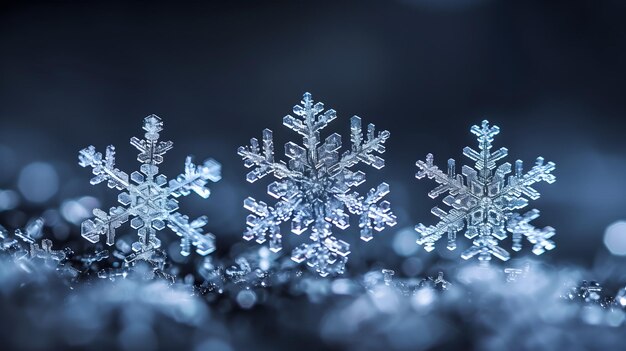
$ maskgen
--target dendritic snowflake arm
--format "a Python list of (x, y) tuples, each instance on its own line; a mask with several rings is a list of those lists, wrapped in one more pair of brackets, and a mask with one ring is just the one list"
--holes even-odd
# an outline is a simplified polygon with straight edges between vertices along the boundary
[(320, 102), (314, 104), (311, 93), (305, 93), (301, 101), (302, 105), (298, 105), (294, 106), (293, 111), (299, 118), (288, 115), (283, 118), (283, 124), (303, 136), (303, 143), (305, 147), (309, 151), (314, 163), (317, 163), (315, 151), (320, 139), (319, 135), (319, 131), (327, 126), (327, 124), (336, 118), (336, 110), (330, 109), (322, 113), (324, 109), (324, 104)]
[[(414, 228), (420, 235), (417, 243), (424, 246), (425, 250), (431, 252), (434, 248), (434, 244), (445, 234), (447, 234), (447, 247), (450, 251), (456, 249), (456, 234), (463, 229), (466, 212), (457, 208), (465, 206), (465, 210), (469, 201), (465, 201), (471, 196), (470, 190), (464, 183), (463, 175), (456, 174), (455, 159), (449, 159), (448, 162), (447, 174), (434, 165), (434, 155), (428, 154), (425, 161), (417, 161), (416, 165), (420, 169), (416, 174), (416, 178), (419, 179), (426, 177), (433, 179), (440, 185), (427, 194), (433, 199), (448, 192), (450, 194), (443, 199), (443, 203), (454, 208), (448, 212), (436, 206), (430, 211), (435, 215), (440, 218), (440, 222), (433, 226), (426, 226), (420, 223)], [(474, 172), (470, 169), (464, 169), (465, 172)]]
[(115, 240), (116, 229), (129, 220), (129, 213), (126, 208), (119, 206), (121, 207), (112, 207), (108, 213), (102, 210), (97, 208), (93, 210), (95, 218), (85, 220), (81, 225), (81, 233), (84, 238), (93, 243), (97, 243), (100, 239), (101, 234), (106, 236), (106, 243), (110, 246), (114, 244)]
[(480, 172), (482, 179), (489, 177), (489, 172), (496, 167), (496, 162), (508, 155), (508, 149), (503, 147), (494, 152), (491, 152), (494, 137), (500, 132), (500, 128), (497, 126), (489, 126), (488, 121), (484, 120), (480, 126), (475, 125), (471, 127), (470, 131), (477, 136), (480, 151), (476, 151), (470, 147), (465, 147), (463, 150), (463, 154), (475, 162), (475, 169)]
[[(336, 195), (345, 205), (350, 212), (357, 215), (360, 215), (359, 226), (361, 230), (361, 240), (368, 241), (373, 238), (373, 230), (380, 232), (387, 226), (394, 226), (397, 222), (397, 218), (391, 211), (391, 205), (389, 201), (383, 201), (378, 203), (383, 197), (389, 193), (389, 185), (386, 183), (382, 183), (376, 188), (370, 189), (366, 197), (360, 196), (356, 191), (347, 195)], [(343, 214), (341, 208), (334, 211)], [(335, 213), (330, 214), (335, 216)]]
[(143, 129), (147, 132), (144, 135), (145, 139), (140, 139), (136, 137), (131, 138), (130, 143), (140, 151), (136, 159), (143, 164), (141, 167), (141, 171), (149, 177), (158, 174), (158, 169), (156, 166), (163, 162), (165, 153), (173, 148), (173, 143), (170, 141), (159, 141), (160, 134), (159, 133), (163, 128), (163, 123), (159, 117), (155, 115), (150, 115), (144, 119)]
[(207, 220), (203, 217), (190, 223), (187, 217), (177, 213), (178, 203), (175, 198), (188, 195), (193, 191), (203, 198), (207, 198), (210, 192), (206, 185), (210, 181), (216, 182), (221, 179), (219, 163), (210, 159), (199, 165), (193, 164), (191, 156), (187, 156), (184, 172), (168, 183), (167, 177), (159, 173), (158, 165), (163, 162), (165, 153), (174, 147), (172, 141), (159, 141), (160, 133), (163, 129), (163, 123), (157, 115), (150, 115), (144, 119), (143, 128), (145, 132), (143, 140), (136, 137), (131, 138), (130, 143), (139, 151), (137, 159), (141, 164), (140, 171), (134, 172), (129, 176), (115, 167), (115, 147), (108, 146), (104, 157), (91, 146), (79, 152), (79, 164), (84, 167), (92, 166), (95, 177), (91, 180), (92, 185), (107, 181), (110, 188), (115, 188), (122, 191), (118, 196), (118, 202), (122, 205), (113, 207), (107, 212), (100, 209), (93, 210), (95, 218), (84, 221), (81, 226), (82, 237), (95, 244), (101, 235), (106, 235), (108, 245), (114, 245), (116, 231), (121, 225), (130, 220), (131, 227), (137, 230), (139, 240), (131, 245), (135, 252), (148, 252), (160, 247), (161, 242), (156, 233), (168, 226), (181, 237), (181, 254), (189, 256), (191, 244), (199, 254), (206, 255), (214, 250), (214, 237), (210, 234), (203, 234), (200, 228)]
[(210, 194), (210, 189), (206, 185), (209, 181), (216, 182), (221, 179), (221, 165), (216, 161), (212, 159), (208, 159), (201, 165), (197, 165), (192, 162), (192, 156), (187, 156), (185, 163), (185, 168), (184, 173), (180, 174), (177, 178), (170, 180), (169, 185), (170, 192), (174, 197), (187, 196), (192, 191), (194, 192), (203, 198), (208, 198)]
[(109, 145), (106, 149), (105, 158), (103, 159), (102, 154), (96, 151), (95, 146), (90, 146), (84, 149), (79, 152), (79, 165), (83, 167), (93, 167), (92, 173), (95, 175), (90, 181), (93, 186), (107, 180), (108, 188), (115, 188), (119, 190), (126, 189), (129, 185), (129, 176), (115, 167), (115, 146)]
[(433, 179), (440, 185), (436, 188), (430, 191), (428, 195), (433, 199), (444, 193), (448, 192), (452, 195), (467, 193), (467, 188), (464, 184), (462, 175), (455, 175), (455, 159), (448, 159), (448, 169), (446, 174), (434, 164), (434, 158), (433, 154), (428, 154), (425, 161), (420, 160), (416, 162), (416, 166), (420, 169), (416, 174), (416, 178), (419, 179), (426, 177)]
[(244, 207), (253, 213), (248, 216), (246, 222), (248, 226), (244, 235), (244, 240), (250, 240), (254, 239), (257, 243), (261, 244), (266, 241), (269, 234), (269, 241), (270, 251), (277, 252), (282, 249), (282, 237), (280, 229), (280, 224), (290, 219), (296, 204), (282, 201), (277, 203), (276, 208), (274, 208), (261, 201), (257, 202), (254, 198), (248, 197), (244, 202)]
[(456, 249), (456, 234), (464, 228), (464, 222), (466, 215), (464, 212), (458, 210), (452, 209), (449, 213), (443, 210), (438, 207), (434, 207), (431, 212), (440, 218), (440, 220), (436, 225), (427, 227), (421, 223), (416, 226), (415, 229), (421, 236), (416, 240), (419, 245), (423, 245), (425, 250), (429, 252), (433, 250), (435, 244), (443, 235), (447, 234), (447, 247), (450, 251)]
[(244, 165), (248, 168), (254, 167), (247, 175), (247, 181), (252, 183), (273, 172), (277, 178), (296, 178), (302, 175), (298, 172), (290, 170), (284, 162), (274, 162), (274, 156), (273, 135), (271, 130), (265, 129), (263, 132), (263, 151), (260, 149), (258, 140), (255, 138), (251, 138), (251, 145), (247, 147), (242, 146), (238, 150), (238, 154), (244, 158)]
[(208, 223), (208, 219), (206, 216), (202, 216), (190, 222), (188, 216), (179, 213), (175, 213), (169, 216), (168, 227), (178, 235), (181, 237), (181, 254), (184, 256), (189, 256), (192, 244), (196, 248), (196, 252), (201, 255), (204, 256), (215, 251), (215, 236), (210, 233), (203, 233), (202, 228)]
[(343, 272), (350, 250), (348, 243), (333, 236), (332, 229), (333, 225), (340, 229), (349, 227), (349, 212), (360, 216), (361, 239), (371, 240), (373, 230), (380, 231), (387, 225), (395, 225), (396, 219), (391, 211), (389, 201), (380, 201), (390, 190), (385, 182), (364, 197), (355, 192), (350, 194), (350, 189), (365, 182), (365, 173), (348, 169), (361, 162), (378, 169), (384, 167), (384, 160), (374, 153), (384, 153), (384, 143), (390, 134), (386, 130), (376, 134), (374, 126), (370, 124), (364, 136), (360, 118), (355, 116), (351, 121), (351, 149), (341, 154), (342, 142), (340, 134), (333, 133), (321, 142), (320, 131), (336, 118), (336, 112), (331, 109), (324, 111), (324, 104), (313, 101), (311, 94), (305, 93), (300, 104), (293, 108), (294, 115), (288, 115), (283, 118), (283, 124), (303, 137), (302, 146), (290, 141), (284, 146), (288, 162), (274, 160), (273, 132), (264, 129), (262, 147), (256, 139), (252, 139), (250, 146), (237, 149), (247, 168), (254, 168), (247, 174), (247, 181), (253, 182), (272, 172), (278, 180), (268, 185), (268, 194), (279, 200), (273, 207), (252, 198), (244, 200), (244, 207), (252, 212), (247, 218), (247, 228), (243, 238), (263, 243), (269, 239), (271, 250), (276, 252), (282, 248), (280, 224), (291, 221), (291, 232), (298, 235), (309, 229), (311, 242), (303, 244), (293, 250), (292, 259), (298, 263), (305, 262), (322, 276)]
[(434, 165), (432, 154), (428, 154), (425, 161), (418, 161), (416, 164), (419, 170), (415, 177), (434, 179), (439, 185), (428, 194), (432, 199), (447, 193), (443, 200), (444, 204), (452, 208), (448, 211), (435, 206), (431, 212), (441, 219), (436, 225), (428, 226), (419, 223), (415, 229), (420, 235), (417, 243), (424, 246), (427, 251), (433, 251), (435, 242), (447, 233), (448, 242), (447, 247), (451, 250), (456, 248), (456, 234), (465, 228), (465, 236), (473, 241), (473, 246), (463, 252), (461, 256), (465, 259), (478, 255), (481, 261), (488, 261), (492, 255), (504, 261), (510, 258), (509, 253), (497, 244), (507, 237), (507, 231), (513, 233), (513, 248), (516, 252), (521, 246), (520, 240), (523, 235), (537, 247), (533, 252), (539, 254), (553, 247), (553, 242), (547, 239), (555, 233), (551, 227), (541, 230), (536, 229), (523, 220), (515, 221), (522, 216), (512, 211), (526, 207), (529, 201), (539, 198), (539, 193), (531, 186), (540, 181), (551, 183), (555, 182), (555, 177), (551, 172), (556, 168), (553, 162), (544, 163), (543, 158), (539, 157), (535, 165), (528, 173), (524, 174), (520, 159), (515, 164), (515, 173), (507, 179), (506, 175), (511, 173), (511, 165), (507, 162), (498, 166), (497, 162), (507, 156), (508, 151), (505, 147), (492, 152), (494, 138), (501, 130), (496, 126), (491, 126), (484, 120), (480, 126), (473, 126), (470, 131), (477, 136), (478, 151), (466, 146), (463, 151), (464, 155), (475, 162), (474, 168), (463, 165), (462, 174), (456, 174), (454, 159), (449, 159), (447, 174)]
[(366, 138), (363, 137), (361, 118), (354, 115), (351, 119), (351, 139), (352, 145), (351, 150), (345, 152), (338, 163), (331, 167), (329, 171), (331, 174), (353, 166), (360, 162), (363, 162), (377, 169), (383, 168), (385, 164), (383, 158), (372, 153), (376, 152), (381, 154), (385, 152), (384, 144), (391, 134), (387, 131), (381, 131), (376, 136), (374, 124), (369, 124), (368, 127)]
[(508, 222), (508, 231), (512, 233), (513, 249), (515, 251), (520, 251), (522, 248), (522, 239), (524, 235), (533, 246), (532, 252), (538, 255), (555, 248), (555, 242), (549, 239), (555, 235), (555, 229), (551, 227), (547, 227), (540, 229), (529, 223), (540, 216), (540, 212), (536, 209), (532, 209), (523, 215), (516, 213), (512, 214)]
[(508, 185), (503, 190), (501, 196), (514, 198), (518, 199), (509, 206), (510, 209), (519, 209), (525, 207), (528, 201), (521, 196), (525, 196), (532, 200), (540, 199), (540, 193), (530, 186), (543, 180), (549, 184), (556, 182), (556, 178), (551, 172), (555, 171), (556, 166), (553, 162), (543, 163), (545, 162), (543, 157), (538, 157), (534, 165), (528, 173), (524, 174), (523, 171), (523, 163), (520, 159), (516, 161), (515, 170), (515, 174), (509, 177)]

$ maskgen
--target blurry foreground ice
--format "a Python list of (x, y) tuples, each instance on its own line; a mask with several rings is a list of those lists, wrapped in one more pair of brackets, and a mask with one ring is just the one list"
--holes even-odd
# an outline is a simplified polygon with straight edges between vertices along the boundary
[(376, 269), (362, 275), (336, 278), (322, 278), (285, 260), (278, 260), (263, 248), (256, 248), (227, 259), (206, 259), (200, 262), (200, 275), (190, 275), (175, 282), (159, 277), (146, 278), (139, 266), (120, 279), (87, 279), (77, 282), (70, 281), (62, 268), (46, 265), (35, 265), (26, 271), (11, 255), (3, 255), (0, 270), (1, 321), (3, 326), (0, 336), (8, 349), (56, 349), (79, 348), (138, 350), (178, 349), (213, 350), (288, 349), (294, 335), (310, 340), (298, 349), (313, 350), (331, 346), (348, 350), (424, 350), (436, 348), (501, 350), (513, 348), (523, 350), (597, 350), (616, 349), (624, 343), (626, 289), (607, 290), (595, 282), (582, 280), (592, 274), (579, 269), (554, 269), (529, 261), (504, 269), (467, 264), (423, 277), (404, 278), (392, 270)]

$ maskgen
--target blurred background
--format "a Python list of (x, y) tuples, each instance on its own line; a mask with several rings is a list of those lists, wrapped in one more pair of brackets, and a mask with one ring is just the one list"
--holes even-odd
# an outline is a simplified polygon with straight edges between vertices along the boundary
[[(282, 155), (282, 143), (301, 140), (281, 123), (306, 90), (339, 114), (326, 132), (339, 132), (349, 144), (349, 118), (354, 114), (391, 132), (384, 170), (360, 168), (368, 173), (368, 182), (359, 188), (363, 192), (384, 180), (392, 186), (389, 198), (400, 221), (396, 227), (384, 231), (370, 243), (358, 243), (357, 225), (337, 236), (354, 244), (350, 264), (355, 270), (374, 259), (393, 267), (398, 255), (428, 257), (414, 242), (413, 225), (436, 223), (430, 209), (441, 202), (426, 195), (436, 184), (432, 181), (414, 179), (415, 161), (432, 152), (441, 168), (451, 156), (459, 166), (467, 163), (462, 154), (463, 147), (477, 145), (468, 128), (485, 118), (502, 128), (494, 146), (509, 148), (509, 163), (521, 158), (529, 169), (538, 155), (557, 163), (557, 183), (536, 185), (543, 197), (531, 204), (543, 213), (535, 225), (556, 227), (557, 249), (542, 256), (543, 260), (591, 265), (599, 253), (607, 253), (602, 239), (608, 225), (626, 218), (626, 65), (626, 3), (617, 0), (591, 1), (400, 0), (372, 1), (226, 1), (154, 4), (150, 2), (4, 2), (0, 7), (0, 187), (0, 203), (9, 209), (19, 198), (22, 215), (3, 219), (16, 228), (54, 203), (84, 196), (98, 198), (104, 208), (114, 205), (117, 194), (103, 186), (89, 187), (90, 171), (77, 166), (77, 152), (91, 143), (101, 151), (110, 143), (117, 147), (118, 167), (129, 173), (138, 168), (129, 137), (142, 135), (141, 118), (154, 112), (165, 121), (164, 139), (175, 141), (161, 169), (170, 179), (182, 171), (185, 156), (191, 152), (200, 161), (210, 156), (223, 164), (223, 180), (212, 186), (213, 196), (207, 201), (192, 197), (180, 200), (183, 211), (194, 215), (207, 214), (220, 251), (242, 241), (246, 212), (241, 205), (249, 194), (270, 203), (272, 199), (264, 194), (269, 178), (250, 185), (244, 181), (246, 170), (235, 150), (268, 127), (274, 131), (277, 154)], [(80, 240), (77, 225), (54, 235), (67, 241)], [(460, 250), (451, 253), (440, 247), (444, 260), (459, 260)], [(617, 232), (624, 237), (626, 230), (622, 225)]]

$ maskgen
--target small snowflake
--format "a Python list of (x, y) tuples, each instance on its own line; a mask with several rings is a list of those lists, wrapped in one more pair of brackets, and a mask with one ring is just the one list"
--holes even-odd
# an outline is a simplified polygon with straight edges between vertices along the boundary
[(499, 132), (497, 125), (490, 127), (488, 121), (483, 121), (481, 126), (473, 126), (470, 131), (477, 136), (480, 152), (468, 147), (463, 150), (463, 154), (476, 162), (474, 168), (463, 166), (461, 174), (456, 174), (455, 160), (449, 159), (447, 174), (433, 164), (433, 154), (428, 154), (425, 161), (418, 161), (416, 164), (420, 170), (415, 176), (419, 179), (426, 177), (433, 179), (440, 185), (429, 193), (430, 198), (435, 198), (444, 193), (450, 193), (442, 201), (451, 208), (448, 212), (438, 207), (434, 207), (431, 212), (441, 219), (436, 225), (427, 227), (421, 223), (414, 228), (421, 235), (417, 242), (428, 251), (432, 251), (435, 244), (443, 235), (447, 235), (447, 248), (453, 251), (456, 247), (456, 234), (465, 227), (465, 236), (469, 239), (473, 239), (473, 245), (462, 253), (462, 258), (467, 259), (477, 255), (481, 262), (489, 261), (492, 255), (504, 261), (510, 258), (509, 252), (499, 246), (499, 242), (508, 236), (507, 231), (512, 234), (514, 252), (521, 250), (522, 236), (534, 245), (533, 252), (538, 255), (555, 247), (554, 242), (548, 239), (554, 235), (554, 228), (537, 229), (529, 222), (538, 217), (540, 213), (534, 209), (523, 215), (514, 211), (527, 206), (529, 200), (537, 200), (541, 195), (530, 186), (541, 181), (553, 183), (556, 177), (550, 173), (556, 168), (553, 162), (544, 163), (543, 157), (538, 157), (536, 163), (528, 173), (523, 173), (521, 159), (515, 162), (515, 174), (505, 178), (511, 171), (511, 164), (507, 162), (497, 166), (495, 162), (507, 156), (508, 150), (504, 147), (492, 153), (492, 141)]
[(350, 249), (348, 243), (333, 236), (332, 225), (345, 230), (349, 225), (349, 212), (360, 216), (361, 240), (368, 241), (373, 238), (373, 230), (380, 231), (387, 225), (392, 226), (396, 224), (396, 217), (391, 211), (389, 201), (380, 201), (389, 191), (389, 184), (383, 183), (363, 196), (349, 190), (365, 182), (365, 174), (360, 171), (352, 172), (350, 168), (361, 162), (378, 169), (384, 168), (384, 159), (373, 154), (385, 152), (383, 144), (389, 137), (389, 131), (384, 131), (376, 134), (374, 125), (370, 124), (364, 139), (360, 117), (354, 116), (351, 120), (351, 149), (339, 154), (342, 145), (341, 136), (335, 133), (326, 138), (322, 144), (319, 132), (337, 117), (333, 109), (324, 111), (323, 103), (314, 103), (310, 93), (305, 93), (301, 103), (292, 109), (296, 117), (288, 115), (283, 120), (283, 124), (303, 136), (303, 147), (291, 141), (285, 145), (285, 154), (289, 158), (288, 162), (274, 160), (274, 147), (272, 130), (264, 129), (262, 147), (256, 138), (251, 139), (251, 146), (238, 148), (247, 168), (253, 168), (247, 175), (247, 180), (251, 183), (271, 173), (278, 179), (268, 186), (268, 194), (280, 201), (273, 207), (249, 197), (244, 201), (244, 207), (252, 212), (247, 219), (248, 226), (243, 239), (264, 243), (269, 235), (269, 248), (276, 253), (282, 249), (281, 223), (291, 221), (291, 232), (298, 235), (311, 228), (311, 243), (302, 245), (293, 250), (292, 259), (299, 263), (305, 261), (322, 276), (343, 273)]
[(189, 195), (192, 191), (204, 198), (208, 198), (210, 190), (205, 186), (209, 180), (215, 182), (220, 180), (221, 164), (209, 158), (201, 165), (193, 164), (191, 155), (187, 157), (184, 172), (168, 183), (166, 177), (160, 174), (157, 165), (163, 162), (163, 155), (174, 146), (171, 141), (159, 141), (159, 133), (163, 127), (163, 123), (157, 115), (150, 115), (144, 119), (143, 128), (146, 132), (143, 140), (136, 137), (131, 138), (130, 143), (140, 151), (137, 159), (141, 164), (140, 171), (135, 171), (129, 176), (115, 167), (115, 148), (111, 145), (107, 147), (105, 156), (95, 150), (95, 146), (90, 146), (80, 151), (79, 164), (84, 167), (92, 167), (94, 176), (91, 180), (92, 185), (107, 181), (108, 188), (114, 188), (124, 191), (117, 196), (121, 206), (113, 207), (107, 212), (94, 208), (95, 219), (84, 220), (81, 227), (82, 237), (93, 243), (98, 242), (101, 235), (106, 235), (108, 245), (114, 245), (116, 229), (131, 218), (130, 226), (138, 231), (139, 240), (132, 244), (132, 249), (137, 253), (150, 252), (160, 247), (161, 243), (155, 234), (167, 226), (181, 238), (181, 255), (186, 256), (190, 255), (191, 245), (195, 246), (197, 254), (206, 255), (215, 250), (214, 237), (211, 233), (203, 233), (202, 228), (207, 222), (207, 218), (203, 216), (190, 222), (188, 217), (177, 212), (179, 203), (174, 198)]
[[(44, 222), (42, 218), (36, 218), (28, 223), (24, 229), (19, 229), (15, 230), (15, 238), (9, 237), (8, 232), (2, 227), (0, 227), (0, 251), (5, 251), (11, 253), (15, 260), (21, 261), (28, 260), (40, 259), (49, 266), (57, 266), (66, 259), (71, 250), (67, 248), (63, 250), (55, 250), (52, 248), (53, 242), (49, 239), (42, 239)], [(37, 242), (41, 239), (40, 243)]]
[(506, 282), (509, 283), (515, 282), (519, 280), (519, 278), (525, 278), (528, 274), (530, 271), (530, 264), (527, 262), (525, 262), (522, 268), (518, 268), (508, 267), (504, 269), (504, 273), (506, 276)]

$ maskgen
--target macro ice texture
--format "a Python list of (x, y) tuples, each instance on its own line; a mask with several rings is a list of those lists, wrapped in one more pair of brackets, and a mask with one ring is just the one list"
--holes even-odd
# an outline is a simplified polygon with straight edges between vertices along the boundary
[(538, 157), (534, 166), (527, 173), (523, 173), (523, 164), (521, 160), (516, 160), (514, 174), (507, 177), (512, 170), (511, 164), (507, 162), (497, 166), (496, 162), (507, 156), (508, 151), (505, 147), (492, 152), (492, 142), (500, 130), (497, 126), (491, 126), (485, 119), (480, 126), (472, 125), (471, 132), (477, 136), (479, 152), (467, 146), (463, 151), (464, 155), (476, 162), (474, 168), (464, 165), (461, 174), (456, 174), (454, 159), (449, 159), (446, 173), (433, 164), (433, 154), (428, 154), (425, 161), (420, 160), (416, 164), (419, 170), (415, 176), (419, 179), (426, 177), (433, 179), (440, 185), (428, 194), (433, 199), (442, 194), (449, 193), (442, 201), (452, 208), (447, 211), (438, 207), (432, 208), (432, 213), (441, 219), (438, 223), (427, 227), (420, 223), (415, 228), (420, 236), (416, 243), (424, 246), (426, 251), (432, 251), (437, 241), (447, 234), (447, 249), (455, 250), (457, 233), (465, 228), (465, 237), (473, 240), (473, 245), (462, 253), (461, 257), (467, 260), (477, 255), (479, 260), (486, 263), (494, 256), (504, 261), (510, 258), (510, 253), (498, 245), (511, 232), (513, 251), (521, 251), (524, 236), (533, 246), (533, 253), (538, 255), (555, 247), (555, 243), (550, 239), (556, 232), (550, 227), (540, 229), (529, 223), (539, 216), (539, 211), (534, 209), (522, 214), (515, 212), (529, 205), (527, 201), (539, 199), (540, 193), (531, 187), (536, 183), (543, 181), (552, 184), (556, 179), (552, 173), (556, 165), (552, 162), (545, 163), (543, 157)]
[(91, 180), (92, 186), (105, 181), (109, 188), (123, 191), (118, 196), (119, 206), (114, 206), (107, 212), (97, 208), (93, 210), (95, 218), (85, 220), (81, 226), (82, 237), (93, 243), (97, 243), (101, 235), (105, 235), (107, 245), (114, 245), (116, 230), (130, 219), (130, 226), (138, 232), (139, 240), (132, 244), (133, 251), (137, 253), (152, 252), (161, 246), (161, 242), (157, 237), (157, 232), (163, 229), (167, 226), (181, 238), (181, 255), (189, 256), (192, 244), (197, 253), (204, 256), (215, 250), (215, 237), (209, 233), (203, 233), (202, 227), (207, 224), (207, 216), (202, 216), (190, 222), (189, 217), (178, 212), (177, 198), (194, 192), (203, 198), (209, 198), (210, 190), (205, 186), (209, 181), (216, 182), (220, 180), (221, 164), (210, 158), (200, 165), (193, 164), (191, 155), (186, 158), (184, 172), (168, 182), (166, 176), (159, 174), (158, 165), (163, 162), (163, 155), (174, 146), (171, 141), (159, 141), (159, 133), (163, 128), (163, 123), (157, 115), (150, 115), (144, 119), (143, 128), (146, 132), (144, 139), (132, 137), (129, 143), (139, 150), (137, 159), (141, 164), (140, 171), (135, 171), (129, 176), (115, 167), (115, 148), (111, 145), (107, 147), (104, 156), (91, 145), (79, 152), (79, 164), (84, 167), (92, 167), (94, 176)]
[(290, 141), (284, 146), (288, 161), (277, 161), (274, 157), (274, 147), (272, 130), (264, 129), (262, 146), (256, 138), (251, 139), (251, 146), (238, 148), (238, 154), (243, 158), (246, 168), (253, 168), (247, 175), (247, 181), (252, 183), (271, 173), (278, 179), (270, 184), (267, 192), (279, 201), (272, 207), (249, 196), (244, 202), (244, 207), (252, 212), (247, 218), (247, 227), (243, 239), (254, 240), (261, 244), (269, 240), (270, 251), (277, 252), (283, 248), (280, 224), (291, 221), (291, 233), (299, 235), (310, 228), (310, 243), (305, 243), (292, 250), (292, 258), (297, 264), (304, 261), (322, 276), (343, 273), (350, 250), (348, 243), (335, 237), (332, 231), (333, 225), (342, 230), (349, 227), (349, 213), (359, 216), (360, 238), (365, 241), (373, 239), (373, 231), (380, 231), (396, 224), (396, 217), (391, 211), (389, 202), (381, 199), (389, 192), (389, 185), (383, 182), (363, 196), (350, 190), (365, 181), (365, 173), (349, 169), (361, 162), (378, 169), (384, 168), (384, 160), (375, 154), (385, 152), (384, 144), (390, 134), (387, 130), (375, 134), (375, 126), (370, 123), (364, 136), (362, 129), (361, 119), (355, 115), (351, 120), (351, 148), (340, 155), (339, 151), (342, 146), (341, 136), (335, 132), (322, 141), (319, 132), (337, 117), (333, 109), (324, 111), (324, 105), (320, 102), (314, 103), (311, 94), (305, 93), (300, 104), (292, 109), (296, 116), (286, 115), (282, 124), (304, 137), (302, 146)]

